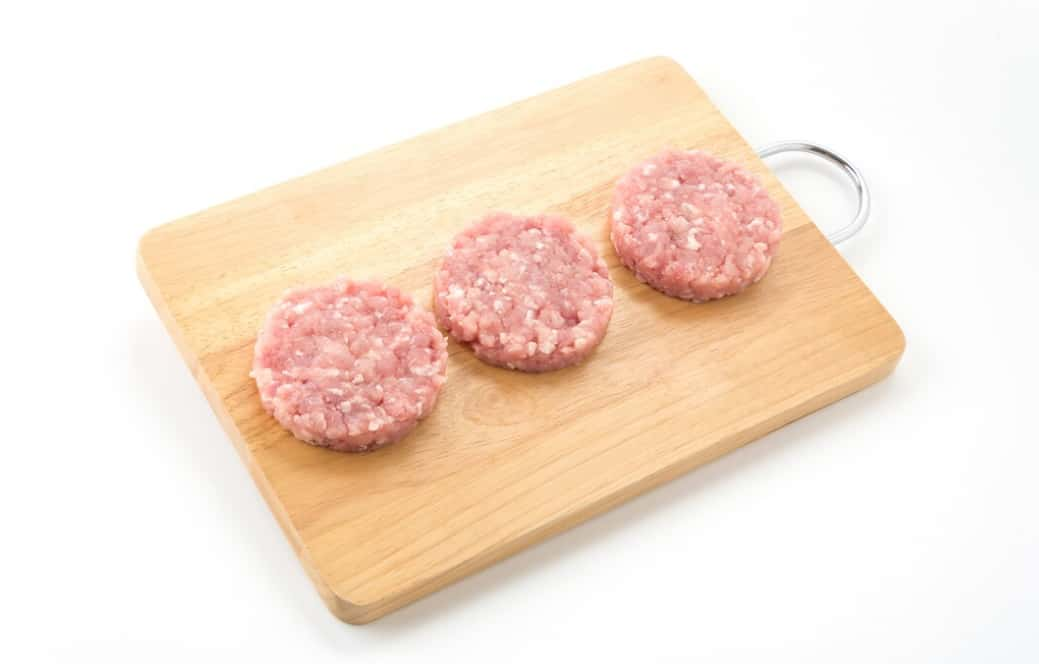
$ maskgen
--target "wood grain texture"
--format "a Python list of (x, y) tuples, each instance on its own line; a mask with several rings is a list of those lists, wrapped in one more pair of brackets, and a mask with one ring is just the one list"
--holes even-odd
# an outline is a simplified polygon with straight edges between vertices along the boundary
[[(654, 57), (602, 74), (156, 228), (139, 242), (138, 271), (144, 287), (325, 601), (338, 618), (365, 623), (876, 381), (893, 369), (905, 346), (899, 327), (685, 71), (672, 60)], [(564, 213), (599, 244), (616, 285), (615, 313), (608, 334), (592, 358), (581, 366), (539, 376), (488, 367), (452, 343), (446, 385), (434, 414), (404, 441), (369, 455), (345, 455), (296, 442), (264, 412), (248, 374), (255, 335), (268, 308), (288, 287), (325, 282), (340, 274), (381, 279), (430, 302), (432, 272), (453, 234), (490, 208), (523, 213)], [(760, 176), (783, 210), (786, 235), (768, 277), (742, 295), (699, 306), (668, 298), (639, 283), (618, 263), (607, 236), (607, 217), (612, 184), (628, 167), (666, 146), (701, 148), (743, 163)]]

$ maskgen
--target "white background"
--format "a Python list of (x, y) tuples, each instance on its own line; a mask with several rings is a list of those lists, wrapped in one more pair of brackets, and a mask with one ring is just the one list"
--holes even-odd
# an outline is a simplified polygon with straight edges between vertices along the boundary
[[(1039, 175), (1039, 11), (1035, 2), (845, 3), (844, 2), (678, 3), (449, 5), (289, 4), (278, 11), (244, 3), (29, 3), (0, 10), (0, 181), (4, 453), (0, 495), (5, 543), (0, 551), (0, 659), (7, 661), (293, 661), (308, 662), (600, 660), (746, 662), (1039, 662), (1039, 439), (1036, 414)], [(867, 229), (841, 250), (906, 331), (908, 350), (892, 378), (639, 499), (367, 627), (341, 625), (323, 607), (136, 281), (133, 262), (137, 237), (153, 225), (635, 59), (667, 54), (680, 61), (753, 144), (788, 138), (814, 139), (852, 156), (869, 176), (877, 204)], [(777, 171), (820, 225), (833, 228), (852, 212), (852, 198), (841, 177), (804, 159), (775, 161)]]

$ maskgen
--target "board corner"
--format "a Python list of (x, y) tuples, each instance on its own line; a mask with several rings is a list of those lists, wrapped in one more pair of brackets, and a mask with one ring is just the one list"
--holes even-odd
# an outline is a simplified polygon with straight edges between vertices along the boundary
[(383, 602), (374, 602), (366, 603), (353, 600), (330, 587), (326, 587), (328, 591), (319, 593), (322, 597), (327, 608), (334, 617), (347, 624), (357, 626), (368, 624), (378, 619), (388, 611), (382, 607)]

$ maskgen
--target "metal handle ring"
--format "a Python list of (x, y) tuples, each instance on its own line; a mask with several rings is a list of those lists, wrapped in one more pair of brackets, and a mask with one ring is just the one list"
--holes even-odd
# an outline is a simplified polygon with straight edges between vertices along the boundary
[(827, 239), (834, 245), (841, 243), (857, 234), (865, 224), (869, 216), (871, 199), (868, 186), (860, 170), (853, 165), (847, 160), (831, 150), (820, 145), (804, 141), (788, 141), (767, 145), (756, 152), (761, 159), (777, 154), (787, 152), (807, 152), (824, 158), (840, 167), (849, 177), (857, 190), (858, 198), (858, 209), (853, 219), (849, 224), (826, 235)]

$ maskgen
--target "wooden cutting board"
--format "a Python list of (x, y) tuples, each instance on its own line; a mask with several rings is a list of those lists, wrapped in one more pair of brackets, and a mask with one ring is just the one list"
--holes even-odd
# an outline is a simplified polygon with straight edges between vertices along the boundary
[[(889, 373), (903, 353), (904, 338), (897, 324), (685, 71), (669, 58), (654, 58), (622, 67), (156, 228), (141, 239), (137, 267), (144, 287), (324, 600), (336, 616), (350, 623), (366, 623), (870, 384)], [(347, 455), (312, 447), (293, 439), (264, 412), (249, 373), (255, 335), (268, 308), (288, 287), (325, 282), (340, 274), (379, 278), (430, 303), (433, 270), (452, 236), (480, 214), (492, 210), (563, 213), (597, 242), (615, 280), (615, 312), (607, 336), (590, 360), (574, 368), (536, 376), (492, 368), (452, 342), (446, 387), (433, 414), (402, 442), (369, 455)], [(783, 210), (785, 233), (778, 257), (764, 280), (741, 295), (701, 306), (666, 297), (641, 284), (619, 264), (608, 239), (607, 220), (612, 184), (628, 167), (667, 146), (703, 149), (743, 163), (760, 176)]]

